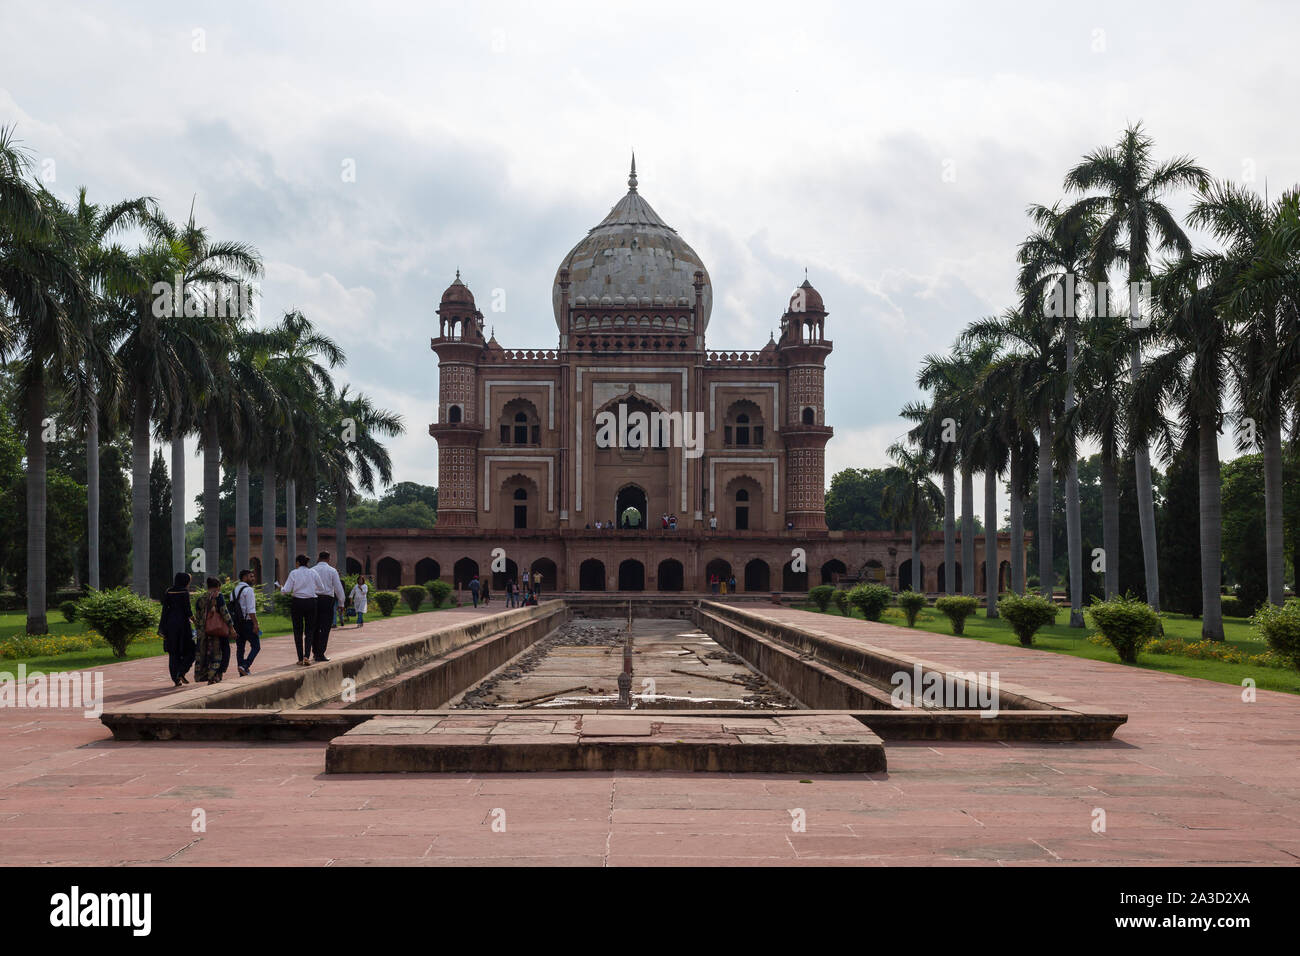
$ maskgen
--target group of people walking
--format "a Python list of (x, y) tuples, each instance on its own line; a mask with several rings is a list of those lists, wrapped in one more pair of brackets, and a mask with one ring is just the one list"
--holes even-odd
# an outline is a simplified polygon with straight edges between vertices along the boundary
[(291, 571), (281, 589), (282, 593), (290, 595), (291, 601), (290, 614), (299, 666), (329, 662), (326, 653), (329, 636), (335, 620), (336, 610), (345, 606), (346, 598), (341, 579), (336, 569), (329, 564), (329, 552), (321, 551), (316, 565), (310, 566), (307, 555), (297, 555), (295, 568)]
[(172, 587), (164, 594), (158, 631), (162, 636), (174, 687), (189, 683), (188, 674), (193, 667), (195, 682), (219, 683), (230, 666), (231, 640), (236, 642), (236, 666), (240, 676), (249, 676), (253, 662), (260, 650), (261, 628), (257, 618), (252, 570), (244, 569), (228, 601), (222, 593), (220, 580), (211, 576), (206, 579), (206, 590), (191, 603), (191, 575), (183, 572), (177, 573)]
[[(191, 668), (196, 682), (219, 683), (229, 669), (232, 640), (236, 646), (235, 663), (239, 676), (248, 676), (260, 649), (261, 627), (258, 620), (253, 570), (243, 569), (229, 597), (222, 593), (220, 579), (206, 577), (206, 589), (194, 599), (191, 593), (191, 574), (177, 573), (172, 587), (164, 594), (158, 632), (162, 637), (174, 686), (188, 685)], [(290, 611), (298, 666), (328, 662), (326, 654), (330, 632), (337, 618), (342, 623), (342, 612), (349, 597), (359, 626), (363, 626), (368, 604), (368, 585), (363, 574), (346, 597), (338, 571), (329, 564), (329, 553), (321, 551), (316, 565), (311, 566), (306, 555), (297, 556), (296, 565), (280, 590), (291, 597)]]
[[(542, 578), (541, 573), (524, 570), (518, 585), (513, 578), (506, 578), (506, 607), (536, 606), (541, 594)], [(474, 607), (488, 606), (490, 602), (490, 587), (487, 578), (481, 580), (476, 573), (467, 585), (472, 597)]]

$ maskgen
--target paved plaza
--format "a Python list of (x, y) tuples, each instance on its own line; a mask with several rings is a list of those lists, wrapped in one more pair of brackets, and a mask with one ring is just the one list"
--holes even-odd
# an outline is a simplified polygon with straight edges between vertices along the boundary
[[(325, 774), (325, 743), (115, 742), (101, 723), (75, 710), (0, 709), (0, 821), (8, 832), (0, 856), (2, 864), (131, 865), (647, 864), (828, 865), (1294, 864), (1300, 861), (1300, 699), (1264, 690), (1246, 704), (1239, 688), (1100, 662), (756, 604), (761, 613), (965, 670), (998, 670), (1002, 680), (1029, 685), (1130, 715), (1112, 741), (1084, 743), (965, 743), (887, 742), (888, 773), (834, 775), (582, 772), (510, 774)], [(330, 648), (333, 655), (488, 613), (464, 608), (335, 630)], [(172, 691), (163, 657), (111, 665), (104, 669), (106, 708), (162, 696)], [(292, 638), (266, 640), (257, 673), (292, 668)]]

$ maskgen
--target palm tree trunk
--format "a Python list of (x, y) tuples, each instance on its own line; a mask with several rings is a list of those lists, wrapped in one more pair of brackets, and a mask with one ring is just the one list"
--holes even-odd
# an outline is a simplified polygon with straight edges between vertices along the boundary
[(88, 584), (91, 589), (100, 590), (100, 568), (99, 514), (100, 509), (99, 442), (99, 415), (96, 397), (92, 394), (89, 400), (86, 440), (87, 470), (87, 538), (88, 560)]
[(947, 595), (955, 595), (956, 589), (955, 562), (956, 558), (955, 541), (955, 480), (953, 468), (949, 466), (943, 470), (944, 514), (944, 575), (945, 583), (944, 590)]
[(1101, 482), (1103, 523), (1103, 556), (1105, 600), (1110, 600), (1118, 596), (1119, 544), (1119, 492), (1117, 466), (1114, 455), (1102, 449), (1100, 473)]
[(1202, 638), (1213, 641), (1224, 641), (1221, 589), (1221, 525), (1222, 519), (1220, 467), (1217, 442), (1218, 438), (1216, 417), (1202, 415), (1199, 425), (1198, 474), (1199, 486), (1201, 567), (1203, 610)]
[(274, 462), (268, 459), (263, 466), (261, 578), (268, 600), (274, 596), (274, 584), (278, 579), (275, 566), (276, 554), (277, 500)]
[(220, 517), (220, 453), (217, 415), (215, 408), (207, 411), (204, 422), (203, 449), (203, 465), (204, 471), (203, 488), (204, 560), (206, 575), (214, 577), (220, 577), (220, 542), (221, 538)]
[(1025, 590), (1024, 571), (1025, 562), (1023, 517), (1024, 501), (1020, 493), (1023, 483), (1023, 465), (1018, 448), (1013, 445), (1010, 462), (1010, 496), (1011, 574), (1011, 588), (1017, 595), (1023, 595)]
[(1263, 449), (1267, 574), (1268, 596), (1269, 602), (1280, 606), (1285, 601), (1284, 580), (1284, 536), (1282, 450), (1281, 426), (1279, 421), (1266, 427)]
[[(1159, 611), (1158, 565), (1156, 547), (1153, 487), (1148, 446), (1143, 438), (1137, 442), (1134, 452), (1137, 498), (1148, 604), (1155, 610)], [(1131, 355), (1131, 367), (1132, 381), (1136, 382), (1141, 370), (1140, 346), (1134, 344)]]
[(27, 574), (26, 585), (27, 613), (26, 630), (27, 634), (44, 634), (48, 632), (46, 583), (47, 507), (46, 445), (44, 436), (45, 400), (43, 367), (34, 361), (30, 367), (32, 379), (27, 399), (27, 440), (26, 444), (27, 464), (26, 486), (27, 530), (26, 540), (27, 556)]
[(925, 589), (923, 571), (920, 560), (920, 526), (919, 509), (914, 506), (912, 518), (911, 541), (911, 589), (918, 594), (925, 594)]
[(132, 435), (132, 590), (140, 596), (149, 596), (149, 492), (150, 452), (150, 397), (147, 384), (137, 383), (135, 396)]
[(1040, 414), (1039, 432), (1038, 515), (1037, 541), (1039, 561), (1040, 593), (1050, 601), (1054, 598), (1055, 574), (1053, 568), (1052, 513), (1053, 503), (1052, 434), (1050, 410), (1044, 409)]
[(347, 574), (347, 497), (346, 490), (341, 480), (339, 489), (336, 495), (336, 535), (337, 567), (341, 574)]
[(286, 553), (287, 561), (284, 573), (286, 578), (295, 565), (296, 557), (298, 553), (296, 531), (296, 482), (291, 478), (286, 478), (285, 485), (286, 513), (286, 534), (287, 544)]
[(251, 565), (249, 521), (250, 501), (250, 471), (247, 461), (240, 461), (236, 468), (235, 505), (235, 525), (234, 562), (236, 574)]
[(997, 589), (999, 573), (997, 554), (997, 474), (987, 470), (984, 477), (985, 493), (984, 512), (985, 564), (986, 618), (998, 618), (997, 599)]
[(318, 496), (314, 479), (309, 485), (306, 504), (306, 545), (309, 561), (315, 563), (319, 554), (318, 543)]
[(186, 571), (185, 513), (186, 509), (185, 484), (185, 458), (184, 435), (176, 430), (171, 439), (171, 539), (173, 574)]
[(976, 594), (974, 510), (973, 474), (963, 466), (962, 471), (962, 527), (961, 534), (962, 556), (962, 593), (973, 598)]
[[(1085, 626), (1082, 608), (1083, 585), (1080, 499), (1077, 454), (1071, 442), (1066, 468), (1065, 494), (1066, 498), (1066, 524), (1071, 608), (1069, 626), (1080, 628)], [(1075, 406), (1075, 331), (1073, 319), (1066, 317), (1066, 373), (1067, 379), (1064, 409), (1067, 421)]]

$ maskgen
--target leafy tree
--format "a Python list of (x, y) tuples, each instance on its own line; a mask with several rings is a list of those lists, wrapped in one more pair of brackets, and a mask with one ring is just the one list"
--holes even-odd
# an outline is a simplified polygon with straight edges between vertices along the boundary
[[(890, 529), (890, 521), (882, 514), (881, 503), (883, 490), (887, 481), (884, 469), (848, 468), (835, 473), (825, 497), (826, 522), (829, 530), (886, 531)], [(434, 492), (436, 503), (436, 488)]]

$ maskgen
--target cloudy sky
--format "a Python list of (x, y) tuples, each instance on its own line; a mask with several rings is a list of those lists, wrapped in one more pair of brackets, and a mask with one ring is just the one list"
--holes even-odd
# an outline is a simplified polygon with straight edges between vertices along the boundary
[[(806, 267), (830, 310), (827, 421), (835, 427), (826, 470), (883, 464), (886, 446), (906, 430), (896, 411), (914, 396), (918, 359), (948, 347), (965, 322), (1011, 304), (1016, 244), (1026, 235), (1025, 206), (1060, 199), (1063, 173), (1086, 151), (1115, 140), (1127, 122), (1143, 120), (1163, 157), (1189, 152), (1216, 175), (1278, 190), (1300, 179), (1298, 8), (1290, 4), (978, 3), (357, 3), (40, 3), (0, 1), (0, 124), (14, 124), (52, 190), (69, 197), (84, 183), (94, 201), (149, 194), (180, 220), (192, 203), (213, 236), (253, 242), (266, 260), (263, 318), (296, 306), (344, 345), (350, 361), (340, 377), (406, 417), (407, 435), (391, 443), (398, 479), (437, 484), (436, 446), (425, 430), (437, 407), (436, 361), (428, 346), (439, 296), (459, 267), (505, 347), (555, 347), (550, 285), (558, 261), (625, 191), (629, 152), (636, 149), (641, 193), (705, 259), (715, 285), (710, 347), (761, 348)], [(200, 487), (197, 458), (188, 473), (189, 488)], [(495, 289), (505, 309), (488, 311)]]

